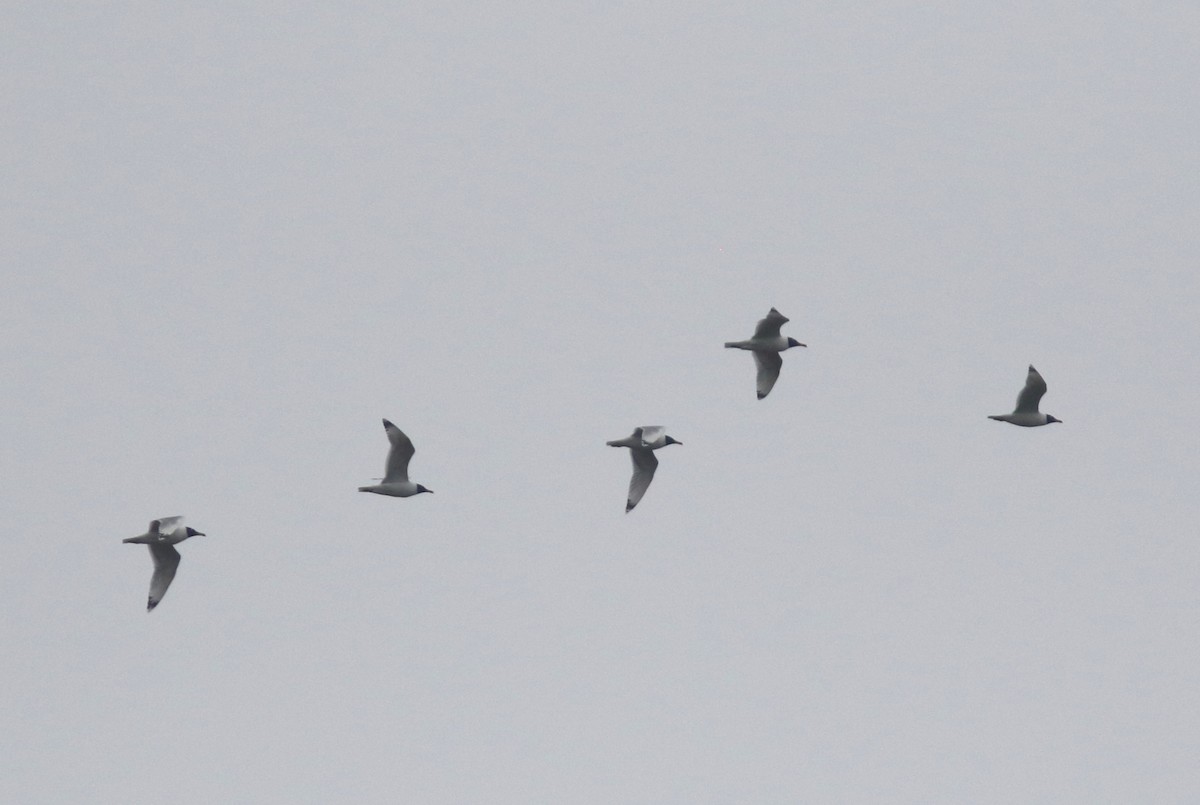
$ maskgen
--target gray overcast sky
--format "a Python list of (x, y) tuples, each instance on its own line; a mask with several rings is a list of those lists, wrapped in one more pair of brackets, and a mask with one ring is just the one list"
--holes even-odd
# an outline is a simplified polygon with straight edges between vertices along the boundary
[[(0, 12), (0, 221), (5, 555), (0, 583), (0, 800), (25, 803), (628, 802), (1195, 802), (1200, 796), (1200, 546), (1197, 539), (1200, 157), (1200, 9), (1189, 3), (437, 4), (8, 4)], [(186, 542), (176, 583), (152, 616), (143, 612), (151, 565), (145, 548), (120, 544), (154, 517), (176, 513), (210, 536)], [(721, 343), (745, 337), (773, 304), (809, 349), (789, 352), (772, 396), (756, 402), (752, 358)], [(630, 459), (603, 442), (661, 422), (676, 439), (640, 507), (623, 514)], [(414, 438), (413, 477), (437, 493), (399, 501), (354, 491), (383, 470), (386, 415)], [(1010, 409), (1031, 362), (1050, 384), (1042, 407), (1066, 424), (1027, 431), (984, 418)]]

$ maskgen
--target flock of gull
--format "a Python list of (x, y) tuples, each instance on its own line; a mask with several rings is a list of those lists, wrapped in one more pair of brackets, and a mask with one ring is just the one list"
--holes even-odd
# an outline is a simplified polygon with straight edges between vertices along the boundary
[[(181, 556), (174, 546), (190, 537), (206, 535), (184, 524), (181, 515), (152, 520), (146, 533), (122, 542), (148, 545), (154, 567), (149, 593), (147, 611), (151, 611), (160, 603), (176, 573)], [(782, 365), (781, 353), (791, 348), (807, 346), (792, 338), (781, 336), (781, 326), (790, 320), (773, 308), (758, 322), (752, 337), (741, 341), (726, 342), (725, 347), (751, 351), (757, 367), (756, 390), (759, 401), (767, 396), (777, 381)], [(683, 444), (667, 435), (663, 426), (640, 426), (628, 437), (607, 442), (608, 446), (629, 448), (633, 469), (626, 502), (626, 514), (635, 507), (647, 491), (658, 465), (654, 451), (673, 444)], [(388, 419), (382, 419), (390, 445), (383, 478), (377, 484), (359, 487), (359, 491), (395, 497), (409, 497), (432, 490), (408, 479), (408, 466), (415, 452), (411, 439)], [(1038, 371), (1030, 364), (1024, 388), (1019, 393), (1014, 411), (1007, 414), (993, 415), (988, 418), (1023, 427), (1035, 427), (1062, 421), (1038, 410), (1040, 401), (1048, 387)]]

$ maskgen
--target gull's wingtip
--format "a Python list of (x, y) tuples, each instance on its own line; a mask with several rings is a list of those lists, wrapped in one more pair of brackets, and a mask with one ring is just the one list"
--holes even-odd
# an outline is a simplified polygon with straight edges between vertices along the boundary
[(159, 600), (156, 600), (152, 597), (148, 599), (147, 611), (148, 613), (154, 610), (157, 605), (159, 604)]
[(633, 501), (627, 500), (625, 511), (627, 514), (637, 505)]
[(762, 392), (758, 392), (757, 395), (757, 399), (760, 400), (764, 399), (767, 395), (767, 394)]

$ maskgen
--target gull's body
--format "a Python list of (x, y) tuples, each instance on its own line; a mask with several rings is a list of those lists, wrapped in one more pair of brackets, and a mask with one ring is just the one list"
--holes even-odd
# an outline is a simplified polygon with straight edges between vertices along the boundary
[(397, 497), (407, 497), (431, 490), (408, 479), (408, 465), (415, 452), (414, 443), (388, 419), (382, 421), (391, 446), (387, 458), (384, 477), (379, 484), (359, 487), (357, 491), (368, 492)]
[(124, 539), (122, 543), (144, 544), (148, 545), (154, 565), (148, 600), (147, 612), (152, 611), (159, 603), (173, 580), (181, 557), (173, 546), (193, 536), (206, 536), (201, 532), (183, 525), (181, 515), (152, 520), (146, 533), (135, 537)]
[(757, 369), (757, 397), (760, 401), (770, 392), (778, 378), (782, 363), (780, 353), (792, 347), (804, 347), (807, 346), (790, 337), (783, 337), (780, 332), (781, 326), (790, 320), (773, 307), (767, 315), (758, 322), (754, 334), (750, 339), (725, 343), (724, 347), (753, 351)]
[(666, 435), (663, 426), (642, 426), (635, 429), (629, 437), (607, 442), (608, 446), (629, 448), (633, 466), (633, 472), (627, 498), (626, 513), (632, 510), (644, 495), (653, 477), (658, 465), (658, 461), (653, 451), (671, 444), (683, 444)]
[(1038, 407), (1041, 399), (1047, 390), (1047, 385), (1038, 371), (1030, 364), (1027, 376), (1026, 384), (1018, 396), (1015, 409), (1011, 414), (991, 415), (989, 419), (1006, 422), (1023, 427), (1035, 427), (1053, 423), (1061, 423), (1061, 420), (1047, 414), (1039, 412)]

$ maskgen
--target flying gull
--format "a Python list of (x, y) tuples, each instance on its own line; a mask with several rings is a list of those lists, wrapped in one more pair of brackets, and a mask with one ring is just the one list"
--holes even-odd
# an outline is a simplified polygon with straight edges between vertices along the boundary
[(358, 491), (398, 497), (408, 497), (424, 492), (433, 492), (429, 489), (408, 479), (408, 466), (415, 452), (412, 441), (398, 428), (386, 418), (382, 421), (391, 446), (388, 454), (384, 477), (379, 484), (359, 487)]
[(671, 444), (683, 444), (666, 435), (663, 426), (642, 426), (635, 429), (629, 437), (607, 442), (610, 447), (629, 447), (633, 466), (633, 471), (626, 504), (626, 513), (632, 510), (644, 495), (655, 473), (658, 463), (653, 451)]
[(1015, 409), (1011, 414), (991, 415), (989, 419), (1006, 422), (1023, 427), (1035, 427), (1053, 423), (1061, 423), (1061, 421), (1053, 416), (1039, 412), (1038, 407), (1041, 399), (1048, 389), (1046, 383), (1038, 371), (1030, 364), (1025, 385), (1018, 396)]
[(792, 338), (781, 337), (780, 328), (790, 320), (781, 314), (776, 308), (771, 308), (768, 314), (757, 323), (754, 334), (750, 339), (742, 341), (726, 342), (725, 347), (752, 351), (757, 367), (757, 398), (760, 400), (766, 397), (777, 381), (782, 364), (782, 359), (779, 353), (793, 347), (803, 347), (807, 346)]
[(193, 536), (206, 536), (203, 533), (182, 524), (183, 516), (174, 516), (152, 520), (146, 533), (135, 537), (124, 539), (122, 543), (147, 544), (155, 566), (150, 585), (147, 612), (154, 610), (164, 596), (176, 573), (181, 557), (173, 546)]

